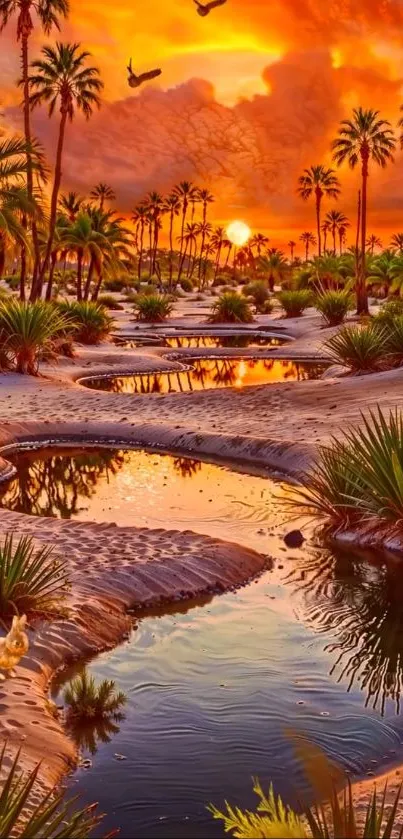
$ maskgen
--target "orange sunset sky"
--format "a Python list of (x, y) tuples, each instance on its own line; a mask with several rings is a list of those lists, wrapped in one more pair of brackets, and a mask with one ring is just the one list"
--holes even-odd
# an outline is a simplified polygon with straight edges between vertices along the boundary
[[(211, 212), (218, 224), (238, 217), (270, 236), (272, 244), (285, 244), (290, 237), (297, 239), (302, 229), (314, 230), (313, 205), (304, 205), (295, 193), (297, 177), (305, 165), (330, 161), (329, 144), (341, 119), (357, 104), (378, 108), (395, 126), (403, 99), (403, 0), (231, 0), (204, 19), (197, 15), (191, 0), (71, 0), (71, 15), (61, 30), (63, 40), (78, 40), (93, 53), (105, 83), (104, 105), (87, 125), (79, 118), (68, 130), (62, 187), (86, 192), (98, 180), (107, 180), (117, 192), (119, 209), (126, 214), (149, 189), (165, 191), (185, 177), (211, 189), (218, 199)], [(372, 171), (370, 182), (369, 232), (378, 232), (386, 245), (391, 231), (403, 230), (403, 152), (397, 151), (395, 164), (384, 171)], [(15, 21), (0, 36), (0, 98), (3, 127), (18, 128), (20, 119), (15, 81), (18, 76), (18, 47), (15, 41)], [(337, 205), (354, 221), (359, 172), (339, 171), (344, 191)], [(133, 92), (127, 85), (125, 67), (130, 56), (137, 71), (161, 67), (164, 74), (155, 82)], [(56, 119), (49, 120), (45, 110), (37, 110), (34, 119), (35, 132), (53, 160)], [(36, 56), (44, 39), (39, 30), (32, 40), (32, 57)]]

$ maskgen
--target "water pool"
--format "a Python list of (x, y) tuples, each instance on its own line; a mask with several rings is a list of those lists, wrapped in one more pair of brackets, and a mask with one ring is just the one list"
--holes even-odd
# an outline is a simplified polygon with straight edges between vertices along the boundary
[[(303, 733), (351, 773), (371, 773), (403, 753), (403, 732), (399, 717), (402, 674), (403, 617), (401, 607), (403, 571), (397, 563), (347, 551), (335, 553), (308, 542), (302, 550), (286, 550), (282, 537), (287, 528), (284, 511), (274, 498), (287, 493), (287, 485), (199, 461), (140, 451), (93, 450), (25, 452), (14, 457), (19, 477), (2, 487), (2, 505), (34, 514), (144, 526), (188, 529), (248, 545), (274, 557), (274, 568), (240, 590), (137, 619), (130, 640), (87, 665), (96, 678), (114, 678), (127, 695), (126, 719), (113, 727), (75, 733), (93, 767), (76, 771), (68, 787), (87, 801), (97, 800), (108, 815), (97, 836), (119, 826), (123, 837), (221, 837), (221, 826), (211, 821), (204, 804), (211, 800), (221, 805), (225, 797), (246, 807), (254, 804), (250, 777), (257, 774), (265, 784), (270, 779), (289, 802), (309, 791), (287, 730)], [(57, 685), (53, 696), (61, 703)]]
[(103, 377), (86, 377), (81, 379), (80, 383), (90, 388), (118, 393), (133, 393), (137, 394), (181, 392), (232, 387), (239, 389), (247, 386), (277, 383), (283, 381), (297, 381), (320, 378), (326, 368), (326, 364), (297, 362), (279, 359), (237, 359), (219, 358), (209, 359), (189, 360), (185, 363), (191, 364), (191, 369), (185, 371)]
[(219, 347), (230, 348), (239, 348), (252, 347), (250, 348), (277, 346), (283, 345), (288, 339), (282, 336), (268, 335), (261, 333), (248, 333), (244, 332), (238, 334), (224, 335), (211, 335), (207, 334), (199, 335), (175, 335), (170, 336), (164, 335), (159, 336), (155, 333), (151, 336), (134, 337), (130, 339), (115, 337), (115, 343), (130, 348), (134, 348), (144, 346), (165, 346), (173, 348), (215, 348)]

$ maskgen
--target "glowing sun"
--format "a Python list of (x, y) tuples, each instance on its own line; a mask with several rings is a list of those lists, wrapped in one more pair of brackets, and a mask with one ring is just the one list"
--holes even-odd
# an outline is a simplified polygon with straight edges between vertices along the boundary
[(251, 231), (247, 224), (241, 221), (232, 221), (228, 226), (226, 230), (227, 235), (229, 240), (235, 245), (239, 247), (243, 246), (247, 242), (251, 235)]

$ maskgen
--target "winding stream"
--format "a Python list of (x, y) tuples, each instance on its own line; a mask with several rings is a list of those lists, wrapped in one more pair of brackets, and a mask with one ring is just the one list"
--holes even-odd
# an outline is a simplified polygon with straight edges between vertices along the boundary
[[(265, 785), (270, 781), (290, 803), (310, 789), (295, 755), (289, 730), (306, 735), (351, 774), (371, 774), (403, 754), (403, 727), (399, 717), (402, 680), (403, 613), (401, 607), (403, 571), (393, 558), (329, 550), (315, 544), (313, 537), (300, 550), (287, 550), (282, 537), (289, 528), (281, 499), (288, 491), (287, 485), (200, 461), (140, 451), (60, 451), (25, 452), (14, 457), (19, 477), (2, 487), (1, 504), (15, 510), (84, 520), (113, 521), (120, 524), (193, 530), (244, 544), (273, 556), (273, 568), (239, 591), (193, 603), (174, 605), (171, 610), (138, 618), (130, 640), (88, 664), (96, 678), (113, 678), (128, 696), (124, 720), (93, 731), (75, 733), (92, 767), (76, 771), (69, 788), (89, 801), (97, 800), (107, 816), (97, 835), (119, 826), (123, 837), (220, 837), (223, 831), (204, 809), (208, 801), (223, 805), (224, 797), (245, 807), (254, 805), (251, 776), (257, 774)], [(55, 699), (60, 704), (63, 691), (55, 686)]]

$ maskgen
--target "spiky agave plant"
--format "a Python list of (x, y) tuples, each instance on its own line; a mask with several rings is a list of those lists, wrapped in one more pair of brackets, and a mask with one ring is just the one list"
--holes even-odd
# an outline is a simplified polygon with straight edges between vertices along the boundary
[(312, 303), (312, 292), (308, 289), (300, 289), (296, 290), (285, 290), (277, 294), (277, 297), (284, 311), (287, 318), (292, 317), (300, 317), (303, 313)]
[(125, 693), (116, 690), (114, 681), (105, 679), (97, 686), (95, 679), (84, 670), (82, 674), (72, 680), (64, 692), (64, 697), (67, 707), (67, 716), (76, 722), (93, 721), (109, 718), (120, 718), (120, 710), (126, 701)]
[(49, 613), (59, 609), (68, 589), (68, 578), (61, 562), (53, 556), (53, 547), (36, 548), (31, 537), (21, 537), (15, 544), (13, 534), (8, 534), (0, 548), (0, 616), (15, 614)]
[(253, 322), (253, 316), (248, 302), (245, 297), (234, 291), (227, 291), (220, 295), (211, 307), (211, 314), (208, 319), (211, 323), (246, 323)]
[(69, 318), (51, 305), (42, 301), (31, 303), (22, 302), (14, 299), (6, 302), (0, 302), (0, 342), (15, 364), (18, 373), (33, 375), (37, 374), (39, 358), (41, 353), (49, 354), (52, 350), (55, 339), (61, 334), (67, 332), (71, 324)]
[(74, 338), (79, 342), (87, 345), (99, 343), (109, 335), (112, 329), (113, 324), (113, 320), (108, 314), (103, 306), (91, 301), (76, 301), (70, 302), (64, 301), (58, 304), (58, 308), (62, 315), (66, 316), (74, 325)]
[(240, 839), (342, 839), (389, 839), (393, 836), (403, 837), (400, 817), (397, 812), (401, 797), (401, 785), (394, 796), (389, 809), (386, 805), (386, 785), (379, 797), (375, 787), (363, 817), (354, 801), (351, 782), (340, 796), (335, 788), (329, 800), (315, 805), (299, 815), (283, 803), (280, 797), (276, 797), (271, 786), (267, 797), (263, 792), (259, 782), (254, 781), (254, 790), (259, 798), (257, 812), (243, 811), (226, 803), (226, 812), (222, 812), (210, 804), (209, 809), (215, 819), (223, 820), (225, 831)]
[(134, 309), (136, 320), (146, 322), (162, 322), (170, 315), (173, 309), (173, 305), (171, 301), (167, 296), (161, 295), (152, 292), (148, 294), (144, 293), (138, 295), (134, 302)]
[(387, 330), (374, 324), (364, 326), (356, 325), (346, 326), (326, 341), (323, 346), (329, 360), (349, 368), (351, 372), (358, 373), (372, 372), (378, 369), (387, 358), (388, 352), (387, 344), (388, 336)]
[(96, 815), (95, 804), (76, 811), (73, 806), (76, 799), (65, 801), (63, 794), (58, 794), (53, 790), (46, 794), (36, 788), (39, 764), (29, 774), (24, 774), (19, 768), (20, 750), (15, 756), (9, 768), (6, 763), (6, 742), (0, 754), (0, 772), (2, 779), (0, 783), (0, 837), (14, 836), (18, 839), (86, 839), (102, 819), (102, 815)]

